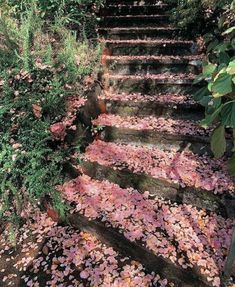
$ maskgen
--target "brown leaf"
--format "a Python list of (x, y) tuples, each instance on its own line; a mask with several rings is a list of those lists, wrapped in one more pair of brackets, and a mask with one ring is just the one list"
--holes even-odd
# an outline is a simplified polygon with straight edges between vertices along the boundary
[(48, 247), (45, 245), (44, 245), (42, 249), (43, 254), (48, 255), (49, 251)]
[(49, 207), (47, 210), (47, 214), (53, 221), (57, 222), (59, 220), (59, 216), (58, 212), (54, 209)]
[(40, 105), (36, 104), (32, 104), (33, 112), (36, 118), (41, 118), (42, 114), (41, 113), (42, 109)]

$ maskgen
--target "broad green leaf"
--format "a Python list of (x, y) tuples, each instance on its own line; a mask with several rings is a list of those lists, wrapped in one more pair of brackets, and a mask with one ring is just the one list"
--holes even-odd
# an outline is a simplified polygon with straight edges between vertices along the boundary
[(199, 101), (204, 97), (209, 95), (209, 91), (208, 91), (207, 87), (202, 87), (204, 88), (200, 88), (194, 95), (194, 97), (195, 101)]
[(230, 57), (227, 52), (223, 52), (219, 53), (219, 57), (218, 55), (220, 65), (228, 65), (230, 60)]
[(202, 72), (205, 77), (207, 77), (212, 76), (212, 75), (215, 71), (217, 67), (217, 66), (216, 64), (208, 63), (207, 65), (203, 66), (203, 70)]
[(208, 104), (208, 106), (206, 108), (206, 113), (209, 114), (213, 114), (215, 110), (216, 111), (219, 107), (220, 109), (221, 103), (221, 98), (215, 98), (212, 96), (210, 96), (211, 100)]
[(228, 48), (229, 44), (225, 43), (221, 43), (217, 45), (214, 49), (216, 52), (221, 52), (219, 53), (224, 52), (227, 50), (228, 50)]
[(216, 38), (215, 40), (211, 42), (208, 46), (207, 51), (208, 52), (212, 51), (219, 43), (219, 42)]
[(228, 127), (235, 128), (235, 104), (234, 102), (230, 102), (232, 103), (225, 104), (222, 109), (221, 114), (221, 120), (224, 125)]
[(235, 60), (234, 60), (230, 62), (228, 66), (227, 71), (230, 75), (235, 75)]
[(210, 93), (212, 93), (212, 88), (213, 82), (211, 81), (209, 82), (207, 87)]
[(222, 73), (215, 79), (213, 84), (212, 87), (212, 92), (214, 97), (220, 97), (228, 94), (232, 92), (232, 75), (229, 74), (225, 72), (223, 73)]
[(205, 128), (207, 128), (209, 126), (216, 120), (220, 113), (223, 106), (222, 105), (211, 114), (207, 114), (205, 118), (205, 120), (204, 118), (201, 122), (201, 126)]
[(224, 154), (226, 150), (226, 144), (225, 133), (225, 129), (223, 125), (218, 126), (213, 132), (211, 139), (211, 149), (213, 153), (216, 158), (219, 158), (224, 155)]
[(228, 28), (227, 30), (222, 33), (222, 35), (226, 35), (232, 33), (234, 30), (235, 32), (235, 26)]

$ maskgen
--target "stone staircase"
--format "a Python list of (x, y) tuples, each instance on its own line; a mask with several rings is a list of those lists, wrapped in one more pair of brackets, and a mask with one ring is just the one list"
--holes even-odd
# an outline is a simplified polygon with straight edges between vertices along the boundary
[(71, 222), (80, 228), (94, 232), (100, 239), (110, 244), (124, 254), (142, 263), (148, 272), (154, 272), (160, 275), (162, 279), (150, 286), (221, 286), (220, 278), (228, 251), (234, 221), (231, 217), (227, 207), (234, 203), (234, 185), (226, 170), (226, 159), (213, 159), (209, 147), (210, 130), (200, 128), (199, 121), (203, 116), (203, 110), (192, 98), (193, 92), (198, 89), (198, 85), (192, 85), (193, 80), (199, 71), (199, 64), (202, 58), (194, 42), (183, 38), (177, 29), (171, 26), (169, 18), (169, 7), (165, 4), (152, 0), (109, 0), (101, 12), (100, 40), (105, 46), (102, 60), (104, 89), (99, 99), (104, 111), (98, 118), (93, 120), (94, 125), (102, 129), (100, 135), (87, 148), (83, 156), (82, 170), (84, 174), (63, 186), (64, 198), (74, 206)]

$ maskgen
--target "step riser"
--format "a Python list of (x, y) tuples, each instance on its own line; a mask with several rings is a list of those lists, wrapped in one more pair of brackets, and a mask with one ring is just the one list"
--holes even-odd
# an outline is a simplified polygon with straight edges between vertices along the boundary
[(156, 44), (150, 45), (146, 43), (142, 44), (121, 44), (107, 43), (106, 46), (109, 51), (110, 55), (117, 56), (123, 55), (124, 56), (130, 56), (128, 55), (137, 56), (153, 56), (166, 55), (170, 56), (191, 55), (195, 55), (197, 54), (197, 50), (192, 45), (188, 44), (160, 44), (162, 45)]
[(113, 114), (118, 114), (122, 116), (164, 116), (171, 117), (175, 119), (180, 119), (189, 120), (187, 119), (199, 120), (203, 119), (204, 115), (203, 109), (196, 105), (195, 106), (191, 105), (182, 105), (177, 107), (176, 105), (166, 105), (158, 103), (148, 102), (134, 103), (136, 102), (121, 102), (108, 100), (106, 104), (106, 109), (108, 113)]
[(158, 6), (149, 6), (151, 5), (147, 6), (109, 6), (102, 9), (100, 13), (101, 16), (109, 16), (114, 15), (112, 16), (129, 15), (153, 15), (155, 14), (160, 15), (165, 13), (167, 9), (163, 6), (164, 7)]
[(185, 84), (172, 84), (164, 83), (162, 84), (155, 80), (150, 79), (146, 80), (146, 79), (141, 80), (129, 79), (121, 79), (113, 80), (115, 79), (110, 79), (107, 84), (110, 86), (112, 91), (120, 93), (122, 92), (131, 93), (139, 93), (151, 95), (162, 94), (177, 94), (186, 95), (195, 93), (198, 89), (198, 88), (191, 85)]
[(118, 40), (128, 40), (137, 39), (142, 40), (161, 39), (173, 39), (180, 33), (176, 31), (178, 30), (152, 30), (138, 31), (134, 31), (128, 30), (130, 31), (116, 30), (110, 31), (100, 29), (99, 32), (100, 35), (107, 39)]
[[(186, 147), (189, 142), (188, 150), (200, 156), (205, 154), (214, 157), (210, 147), (210, 141), (209, 137), (202, 137), (190, 135), (186, 136), (180, 135), (174, 135), (159, 133), (158, 131), (138, 130), (134, 130), (122, 128), (108, 127), (104, 127), (103, 131), (102, 131), (100, 136), (103, 141), (121, 143), (127, 144), (131, 143), (138, 144), (149, 144), (161, 148), (163, 147), (169, 150), (173, 148), (179, 150), (183, 149), (181, 147)], [(232, 141), (227, 141), (227, 150), (226, 155), (231, 156), (231, 150), (233, 146)]]
[(159, 16), (161, 17), (151, 18), (144, 18), (138, 17), (130, 18), (132, 17), (124, 18), (104, 18), (100, 23), (100, 27), (136, 27), (159, 26), (167, 26), (169, 22), (168, 17), (164, 16)]
[[(146, 248), (139, 243), (132, 242), (125, 238), (118, 229), (115, 229), (111, 227), (107, 227), (103, 222), (96, 220), (90, 220), (83, 215), (79, 213), (74, 214), (69, 216), (68, 220), (73, 227), (78, 228), (84, 231), (94, 234), (100, 241), (105, 243), (117, 250), (122, 254), (124, 254), (134, 260), (141, 262), (149, 273), (154, 272), (158, 274), (164, 278), (166, 277), (170, 281), (174, 282), (176, 286), (193, 287), (208, 287), (210, 286), (199, 280), (198, 275), (191, 270), (185, 270), (176, 266), (169, 261), (160, 256), (154, 254)], [(127, 285), (122, 287), (127, 287)]]
[(131, 187), (140, 191), (141, 192), (149, 191), (151, 196), (164, 197), (162, 198), (168, 199), (174, 202), (181, 203), (191, 204), (199, 208), (204, 208), (208, 210), (220, 213), (224, 216), (227, 216), (226, 209), (225, 199), (221, 196), (215, 195), (211, 192), (199, 190), (195, 193), (195, 189), (184, 189), (159, 180), (148, 176), (143, 174), (135, 174), (128, 171), (122, 171), (99, 165), (99, 164), (85, 161), (82, 165), (84, 172), (91, 177), (100, 180), (108, 180), (115, 183), (119, 185), (123, 188), (127, 188)]
[(198, 74), (200, 69), (193, 65), (187, 64), (173, 64), (175, 63), (169, 64), (153, 62), (141, 63), (135, 62), (137, 63), (130, 63), (114, 62), (109, 61), (107, 65), (110, 74), (128, 75), (137, 74), (135, 75), (154, 74), (158, 74), (167, 72), (176, 73), (191, 73)]
[(188, 142), (191, 144), (189, 150), (199, 155), (202, 155), (206, 153), (212, 155), (210, 148), (209, 138), (189, 135), (190, 136), (174, 135), (160, 133), (156, 131), (140, 130), (134, 130), (122, 128), (109, 127), (105, 127), (101, 134), (101, 139), (105, 141), (112, 142), (129, 144), (127, 143), (137, 143), (139, 144), (144, 143), (152, 145), (161, 146), (165, 146), (171, 147), (171, 146), (180, 150), (182, 146), (186, 146)]

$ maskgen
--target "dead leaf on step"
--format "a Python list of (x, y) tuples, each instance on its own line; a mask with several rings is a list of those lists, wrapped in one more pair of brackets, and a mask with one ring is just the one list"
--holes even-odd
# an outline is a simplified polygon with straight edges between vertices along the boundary
[(49, 251), (48, 247), (45, 245), (44, 245), (42, 249), (42, 251), (44, 255), (48, 255)]
[(41, 113), (42, 109), (40, 105), (36, 104), (32, 104), (33, 112), (36, 118), (41, 118), (42, 114)]

